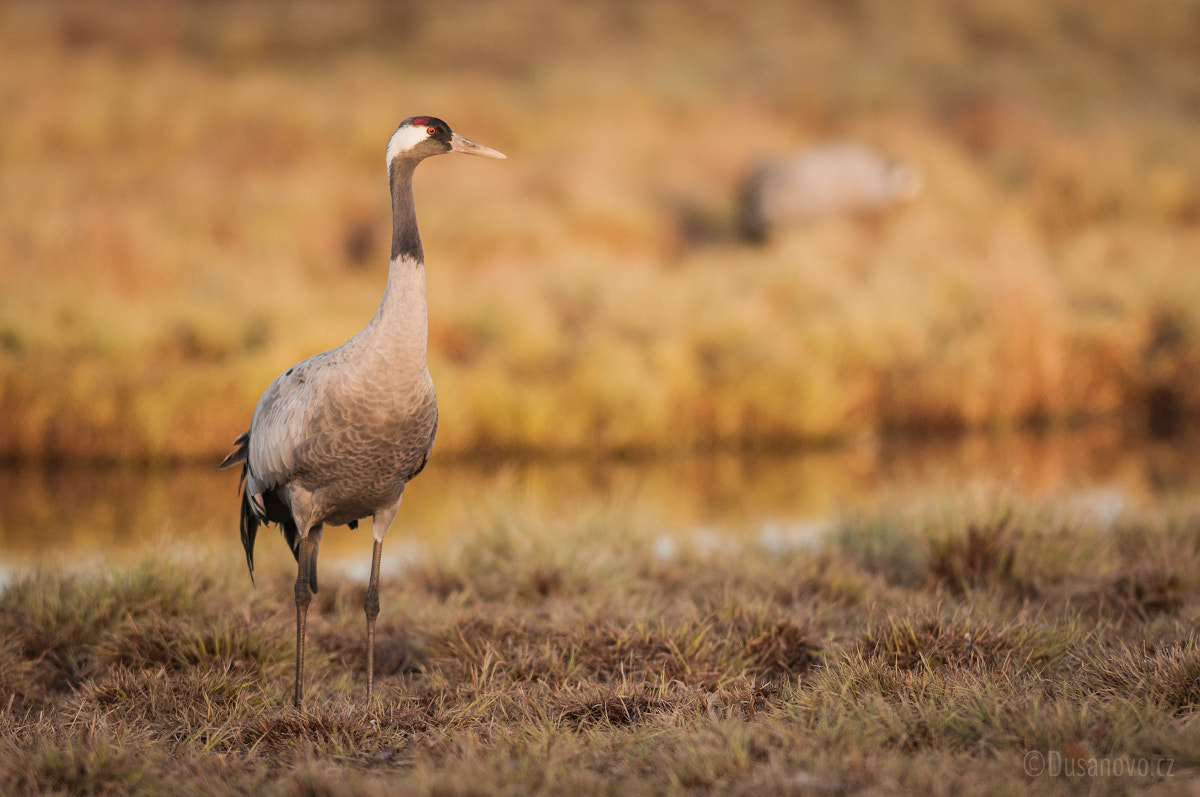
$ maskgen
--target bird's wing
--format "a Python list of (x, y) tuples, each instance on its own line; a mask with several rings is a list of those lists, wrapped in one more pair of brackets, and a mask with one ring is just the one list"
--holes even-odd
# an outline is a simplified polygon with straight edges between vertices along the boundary
[(274, 380), (261, 397), (254, 413), (249, 434), (248, 466), (253, 479), (255, 494), (261, 494), (285, 483), (296, 474), (308, 441), (316, 434), (321, 391), (324, 381), (320, 377), (320, 365), (332, 352), (325, 352), (293, 366)]

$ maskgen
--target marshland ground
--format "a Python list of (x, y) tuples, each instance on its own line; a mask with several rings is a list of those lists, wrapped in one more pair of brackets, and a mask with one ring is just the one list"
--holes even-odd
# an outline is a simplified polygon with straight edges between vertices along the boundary
[[(423, 166), (415, 189), (429, 269), (430, 358), (443, 418), (433, 467), (478, 456), (669, 457), (686, 451), (870, 447), (900, 437), (1073, 429), (1099, 420), (1169, 438), (1200, 411), (1200, 49), (1200, 2), (1016, 2), (566, 3), (250, 3), (4, 3), (0, 19), (0, 458), (16, 467), (196, 464), (219, 461), (268, 381), (293, 362), (349, 337), (371, 317), (383, 285), (389, 235), (383, 144), (402, 117), (431, 112), (510, 160), (440, 159)], [(313, 609), (307, 714), (285, 706), (294, 637), (286, 551), (265, 564), (256, 591), (246, 583), (232, 525), (225, 540), (118, 563), (23, 572), (0, 592), (0, 791), (7, 793), (877, 793), (1110, 792), (1195, 790), (1200, 692), (1200, 506), (1182, 494), (1108, 514), (1002, 489), (837, 512), (819, 539), (662, 538), (638, 501), (590, 500), (564, 510), (516, 500), (467, 513), (457, 531), (384, 581), (382, 700), (364, 707), (362, 584), (330, 570)], [(738, 185), (758, 157), (833, 138), (864, 141), (921, 168), (926, 188), (920, 199), (884, 217), (813, 224), (756, 247), (737, 238)], [(26, 485), (55, 483), (7, 471), (0, 512), (5, 533), (54, 535), (61, 512), (20, 509)]]
[(769, 546), (714, 540), (662, 544), (634, 507), (600, 503), (563, 517), (507, 506), (482, 513), (439, 551), (384, 579), (377, 676), (378, 706), (365, 707), (363, 582), (326, 574), (311, 612), (306, 714), (288, 706), (294, 641), (291, 575), (284, 562), (260, 570), (257, 591), (249, 586), (237, 552), (160, 556), (113, 570), (42, 571), (10, 583), (0, 597), (0, 686), (8, 696), (0, 729), (0, 787), (5, 793), (116, 794), (607, 794), (1088, 793), (1194, 794), (1200, 757), (1200, 649), (1198, 645), (1200, 524), (1195, 506), (1172, 506), (1106, 520), (1054, 505), (993, 496), (842, 517), (821, 540)]

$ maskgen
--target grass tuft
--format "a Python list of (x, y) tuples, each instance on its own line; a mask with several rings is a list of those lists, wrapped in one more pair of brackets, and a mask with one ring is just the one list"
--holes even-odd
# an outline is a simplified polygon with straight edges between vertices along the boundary
[(987, 525), (969, 524), (963, 536), (951, 536), (931, 542), (928, 567), (930, 577), (936, 585), (946, 587), (951, 592), (960, 594), (972, 589), (987, 587), (1015, 587), (1014, 570), (1016, 543), (1013, 537), (1017, 532), (1010, 526), (1011, 516), (1006, 514)]
[(1082, 662), (1089, 684), (1097, 691), (1110, 694), (1133, 695), (1140, 699), (1151, 701), (1180, 716), (1193, 715), (1200, 707), (1200, 652), (1195, 635), (1191, 633), (1187, 638), (1167, 645), (1153, 646), (1145, 643), (1135, 648), (1126, 643), (1119, 643), (1112, 648), (1105, 648), (1100, 655), (1084, 657)]
[(156, 765), (162, 762), (146, 758), (141, 750), (143, 746), (121, 733), (108, 733), (85, 728), (78, 731), (52, 735), (44, 732), (33, 736), (17, 750), (13, 750), (14, 758), (3, 779), (9, 793), (57, 793), (98, 795), (147, 794), (166, 786)]
[(1037, 632), (1026, 623), (1004, 627), (985, 621), (973, 620), (967, 616), (944, 616), (940, 614), (934, 616), (892, 617), (878, 627), (869, 627), (862, 636), (859, 652), (867, 659), (876, 658), (897, 669), (935, 671), (942, 667), (982, 670), (1004, 670), (1010, 668), (1015, 657), (1025, 669), (1045, 663), (1048, 653), (1039, 643)]

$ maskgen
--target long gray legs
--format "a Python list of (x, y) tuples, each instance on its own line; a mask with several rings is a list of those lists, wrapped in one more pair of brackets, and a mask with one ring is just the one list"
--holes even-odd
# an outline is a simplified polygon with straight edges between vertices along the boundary
[[(314, 590), (316, 578), (315, 568), (321, 528), (319, 523), (299, 540), (297, 555), (297, 579), (295, 585), (296, 615), (297, 619), (296, 666), (293, 703), (295, 707), (303, 711), (303, 680), (305, 656), (306, 626), (307, 613)], [(399, 506), (398, 502), (375, 514), (373, 519), (376, 538), (374, 543), (370, 578), (364, 604), (367, 623), (367, 700), (369, 705), (373, 702), (374, 682), (374, 657), (376, 622), (379, 612), (379, 590), (382, 544), (382, 538), (393, 521)]]
[(311, 601), (312, 593), (309, 583), (309, 561), (313, 543), (310, 535), (306, 534), (300, 539), (298, 561), (298, 574), (295, 586), (295, 595), (297, 614), (297, 640), (294, 706), (303, 710), (302, 697), (302, 689), (304, 662), (306, 621), (307, 611)]
[(367, 592), (364, 601), (364, 609), (367, 621), (367, 644), (368, 648), (367, 675), (367, 702), (369, 707), (373, 703), (374, 655), (376, 619), (379, 613), (379, 587), (382, 541), (390, 527), (399, 509), (400, 499), (395, 503), (373, 514), (372, 530), (375, 539), (373, 549), (371, 571)]
[(367, 622), (367, 701), (370, 706), (373, 700), (373, 679), (375, 635), (376, 620), (379, 613), (379, 578), (382, 544), (382, 540), (375, 540), (373, 550), (371, 572), (369, 583), (364, 602), (364, 606)]

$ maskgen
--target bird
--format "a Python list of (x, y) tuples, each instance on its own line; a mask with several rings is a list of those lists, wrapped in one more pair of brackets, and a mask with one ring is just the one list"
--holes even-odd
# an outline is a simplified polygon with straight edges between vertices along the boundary
[(762, 243), (774, 232), (786, 226), (805, 223), (824, 216), (839, 215), (869, 216), (880, 213), (895, 205), (915, 199), (923, 188), (923, 176), (917, 168), (907, 163), (888, 159), (867, 146), (850, 142), (832, 142), (816, 145), (785, 156), (765, 160), (755, 167), (743, 185), (741, 200), (742, 230), (748, 240)]
[(296, 657), (293, 705), (302, 711), (306, 618), (312, 595), (318, 591), (317, 562), (323, 527), (347, 525), (353, 530), (364, 517), (372, 517), (374, 543), (369, 581), (364, 604), (367, 623), (367, 703), (373, 703), (375, 623), (379, 612), (379, 582), (382, 542), (397, 514), (406, 485), (426, 467), (439, 424), (436, 395), (427, 364), (428, 321), (423, 250), (414, 207), (413, 177), (416, 166), (427, 157), (452, 152), (502, 159), (507, 156), (453, 132), (444, 120), (430, 116), (414, 116), (403, 121), (387, 141), (386, 160), (393, 215), (390, 263), (383, 299), (370, 323), (344, 343), (289, 367), (268, 386), (255, 407), (249, 429), (234, 439), (234, 449), (219, 466), (222, 470), (242, 463), (240, 486), (240, 533), (252, 582), (254, 578), (254, 544), (260, 525), (277, 524), (298, 564), (294, 593), (297, 616)]

